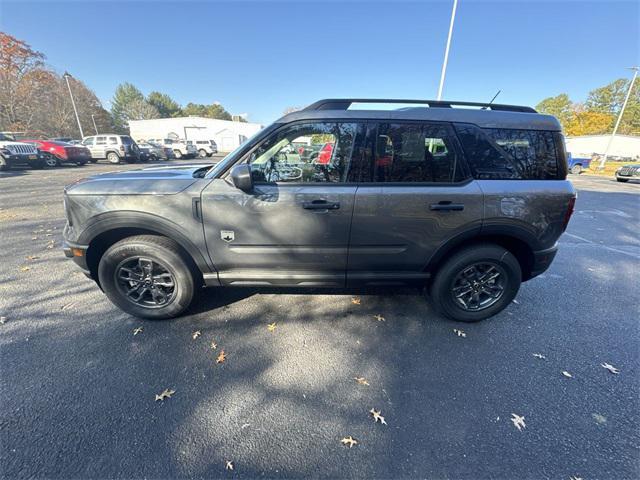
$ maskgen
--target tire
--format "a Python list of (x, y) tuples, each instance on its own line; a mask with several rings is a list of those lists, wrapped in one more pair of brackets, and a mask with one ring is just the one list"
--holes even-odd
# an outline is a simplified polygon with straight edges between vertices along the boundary
[(628, 179), (618, 178), (615, 179), (619, 182), (623, 182), (624, 183), (628, 182)]
[(208, 155), (206, 151), (207, 150), (201, 149), (198, 152), (199, 157), (202, 158), (206, 158)]
[(10, 166), (8, 162), (6, 160), (1, 154), (0, 156), (0, 171), (4, 171), (9, 170)]
[(109, 152), (106, 157), (107, 161), (112, 164), (119, 164), (120, 162), (120, 158), (118, 154), (114, 152)]
[[(183, 313), (191, 304), (198, 285), (189, 266), (189, 262), (183, 255), (179, 246), (172, 240), (165, 237), (149, 235), (141, 235), (123, 239), (110, 247), (99, 260), (98, 273), (100, 284), (110, 301), (128, 314), (141, 318), (152, 319), (162, 319), (173, 318)], [(149, 267), (164, 285), (155, 285), (155, 294), (150, 291), (152, 287), (137, 280), (142, 277), (136, 272), (147, 272)], [(136, 290), (136, 285), (142, 285), (144, 289), (140, 295), (140, 287)], [(125, 290), (134, 289), (128, 297)], [(133, 281), (125, 280), (130, 277)], [(165, 285), (172, 284), (173, 288)], [(139, 296), (140, 300), (134, 300)]]
[(183, 155), (182, 155), (181, 151), (176, 149), (177, 150), (173, 150), (175, 158), (177, 159), (181, 159)]
[[(478, 244), (463, 249), (454, 254), (438, 270), (430, 287), (430, 294), (431, 300), (436, 310), (451, 319), (464, 322), (476, 322), (497, 314), (509, 305), (519, 290), (522, 279), (521, 267), (517, 259), (507, 250), (495, 244)], [(492, 296), (482, 290), (482, 285), (472, 286), (473, 270), (481, 275), (475, 280), (480, 280), (488, 275), (492, 278), (495, 273), (500, 274), (485, 284), (487, 289), (496, 293)], [(482, 291), (474, 296), (479, 299), (478, 308), (465, 308), (463, 304), (467, 298), (473, 298), (473, 289), (479, 287)], [(457, 300), (454, 295), (454, 288), (460, 293), (464, 292), (467, 288), (471, 289), (471, 293)], [(482, 305), (483, 299), (487, 299), (486, 305)], [(469, 304), (473, 306), (473, 300), (469, 300)], [(489, 271), (488, 266), (494, 269)]]
[(81, 161), (78, 161), (74, 164), (79, 167), (83, 166), (88, 162), (85, 160)]
[(151, 154), (150, 156), (150, 160), (154, 162), (158, 161), (158, 156), (155, 154)]
[(581, 164), (577, 164), (573, 166), (572, 166), (570, 171), (571, 171), (572, 174), (579, 175), (582, 171), (582, 166)]
[(45, 154), (45, 162), (47, 166), (47, 167), (52, 168), (59, 166), (59, 160), (55, 157), (54, 156), (49, 154)]

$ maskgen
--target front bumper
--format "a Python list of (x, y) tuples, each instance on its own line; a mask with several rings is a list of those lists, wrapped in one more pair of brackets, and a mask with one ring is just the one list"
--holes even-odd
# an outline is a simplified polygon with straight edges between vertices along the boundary
[(92, 278), (91, 273), (88, 267), (86, 257), (86, 253), (89, 246), (77, 244), (64, 240), (62, 246), (63, 251), (65, 256), (73, 260), (73, 261), (81, 270), (88, 278)]
[(557, 243), (550, 248), (533, 252), (534, 257), (533, 262), (531, 269), (531, 273), (528, 279), (533, 278), (541, 274), (547, 270), (556, 256), (558, 249), (558, 245)]
[(40, 154), (13, 154), (7, 155), (3, 154), (4, 159), (10, 164), (30, 164), (44, 160), (44, 157)]

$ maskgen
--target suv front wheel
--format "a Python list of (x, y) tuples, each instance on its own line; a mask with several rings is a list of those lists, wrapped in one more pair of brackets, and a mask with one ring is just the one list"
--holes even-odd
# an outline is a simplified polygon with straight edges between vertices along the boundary
[(437, 310), (451, 319), (466, 322), (473, 322), (482, 320), (498, 313), (508, 306), (518, 292), (522, 279), (522, 274), (519, 262), (509, 251), (497, 245), (489, 244), (481, 244), (462, 249), (446, 261), (438, 271), (430, 289), (431, 300)]
[(194, 298), (196, 282), (187, 262), (174, 241), (164, 237), (148, 235), (142, 235), (127, 238), (118, 242), (110, 247), (101, 258), (98, 269), (98, 275), (102, 288), (112, 303), (133, 316), (150, 319), (163, 319), (176, 317), (186, 310)]

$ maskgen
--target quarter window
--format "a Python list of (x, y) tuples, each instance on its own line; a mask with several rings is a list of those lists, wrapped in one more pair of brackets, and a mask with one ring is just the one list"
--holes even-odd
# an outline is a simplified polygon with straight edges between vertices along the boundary
[(356, 135), (358, 124), (354, 123), (308, 123), (297, 124), (279, 131), (268, 138), (252, 153), (249, 159), (255, 183), (274, 182), (325, 182), (334, 183), (346, 181)]
[(373, 177), (375, 182), (421, 182), (448, 183), (461, 180), (462, 176), (459, 164), (457, 150), (452, 129), (446, 125), (424, 124), (379, 124), (375, 141), (375, 152)]

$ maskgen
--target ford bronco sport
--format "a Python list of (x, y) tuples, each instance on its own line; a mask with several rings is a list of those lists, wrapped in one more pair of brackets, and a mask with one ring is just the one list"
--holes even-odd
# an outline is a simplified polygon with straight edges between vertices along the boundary
[[(446, 316), (463, 321), (478, 321), (502, 311), (516, 295), (521, 284), (546, 270), (556, 254), (557, 242), (572, 214), (577, 193), (566, 179), (568, 162), (558, 120), (527, 107), (442, 101), (333, 99), (318, 101), (301, 111), (290, 113), (255, 135), (215, 166), (177, 166), (104, 174), (76, 182), (65, 189), (65, 252), (95, 281), (114, 304), (130, 314), (145, 318), (168, 318), (183, 314), (201, 286), (266, 286), (333, 287), (405, 285), (426, 286), (433, 305)], [(353, 109), (358, 104), (388, 103), (414, 105), (394, 110)], [(302, 155), (308, 149), (325, 155)]]

